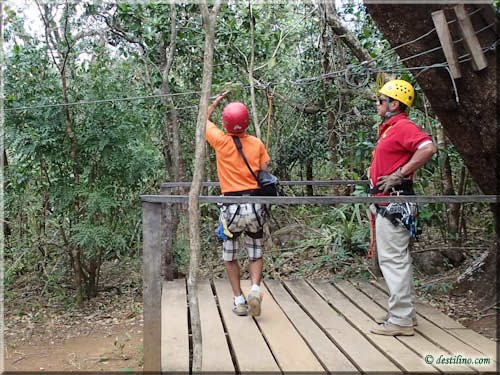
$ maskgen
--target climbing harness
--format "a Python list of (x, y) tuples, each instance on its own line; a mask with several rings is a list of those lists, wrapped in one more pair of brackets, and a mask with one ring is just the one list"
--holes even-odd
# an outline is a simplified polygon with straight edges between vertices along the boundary
[(225, 217), (225, 212), (228, 206), (228, 205), (221, 203), (217, 203), (217, 204), (220, 208), (221, 213), (220, 216), (219, 224), (217, 232), (218, 236), (218, 238), (222, 241), (226, 241), (228, 238), (232, 239), (234, 235), (230, 231), (228, 228), (232, 223), (239, 212), (240, 208), (239, 204), (234, 214), (231, 218), (228, 224)]
[(406, 228), (410, 233), (410, 238), (416, 238), (417, 234), (416, 225), (416, 220), (418, 213), (418, 207), (416, 203), (408, 202), (402, 203), (389, 203), (385, 208), (375, 204), (376, 210), (377, 208), (377, 213), (386, 218), (395, 226), (402, 226)]

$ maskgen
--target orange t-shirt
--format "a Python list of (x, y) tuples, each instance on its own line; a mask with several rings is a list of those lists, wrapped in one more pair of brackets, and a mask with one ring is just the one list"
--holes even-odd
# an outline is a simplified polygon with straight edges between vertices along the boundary
[[(209, 120), (206, 127), (206, 139), (216, 152), (217, 168), (217, 172), (222, 193), (234, 192), (257, 189), (258, 183), (249, 170), (242, 158), (233, 140), (231, 135), (223, 131)], [(270, 158), (266, 149), (261, 140), (256, 137), (244, 133), (236, 135), (240, 138), (243, 151), (252, 170), (257, 174), (261, 166), (269, 162)]]

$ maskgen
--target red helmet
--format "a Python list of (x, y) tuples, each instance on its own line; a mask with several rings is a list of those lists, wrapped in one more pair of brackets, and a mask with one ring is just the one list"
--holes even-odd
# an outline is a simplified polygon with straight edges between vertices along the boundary
[(232, 102), (226, 105), (222, 113), (222, 125), (228, 132), (233, 133), (242, 133), (248, 128), (250, 120), (248, 111), (246, 107), (243, 103), (239, 102)]

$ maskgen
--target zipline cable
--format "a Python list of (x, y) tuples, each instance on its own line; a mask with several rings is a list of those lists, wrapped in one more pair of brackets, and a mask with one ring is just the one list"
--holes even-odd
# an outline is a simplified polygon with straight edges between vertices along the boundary
[[(337, 78), (344, 75), (346, 82), (351, 86), (357, 88), (361, 87), (367, 84), (372, 73), (401, 72), (415, 70), (422, 70), (418, 75), (432, 68), (445, 68), (449, 64), (443, 63), (413, 67), (404, 67), (394, 69), (395, 65), (387, 67), (371, 68), (364, 68), (368, 63), (375, 60), (369, 60), (356, 65), (351, 65), (344, 69), (315, 76), (292, 81), (284, 81), (272, 83), (273, 86), (277, 86), (291, 83), (296, 85), (307, 84), (322, 80), (326, 78)], [(9, 112), (25, 110), (77, 105), (95, 104), (118, 101), (126, 101), (174, 96), (185, 96), (198, 94), (202, 91), (190, 91), (190, 92), (127, 97), (123, 97), (94, 100), (85, 100), (76, 102), (48, 104), (8, 108), (4, 108), (4, 112)], [(422, 55), (441, 49), (441, 47), (438, 47), (407, 57), (400, 61), (403, 62)], [(353, 83), (351, 78), (347, 75), (351, 71), (351, 76), (358, 75), (365, 75), (365, 79), (359, 84)], [(483, 52), (494, 51), (500, 40), (497, 40), (488, 47), (482, 48)], [(472, 58), (464, 59), (471, 54), (465, 54), (459, 57), (459, 63), (463, 63), (468, 61)], [(494, 26), (494, 24), (489, 24), (476, 32), (476, 34)], [(358, 66), (364, 69), (357, 73), (352, 71)], [(189, 106), (191, 107), (174, 108), (177, 109), (195, 108), (198, 106)], [(251, 86), (244, 86), (245, 89)]]

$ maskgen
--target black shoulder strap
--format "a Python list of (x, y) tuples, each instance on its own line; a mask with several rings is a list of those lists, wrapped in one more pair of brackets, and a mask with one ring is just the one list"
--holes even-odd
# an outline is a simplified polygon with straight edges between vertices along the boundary
[(240, 138), (236, 136), (232, 136), (234, 142), (241, 156), (249, 170), (258, 183), (259, 182), (257, 177), (256, 175), (249, 164), (247, 159), (243, 151), (241, 142)]

